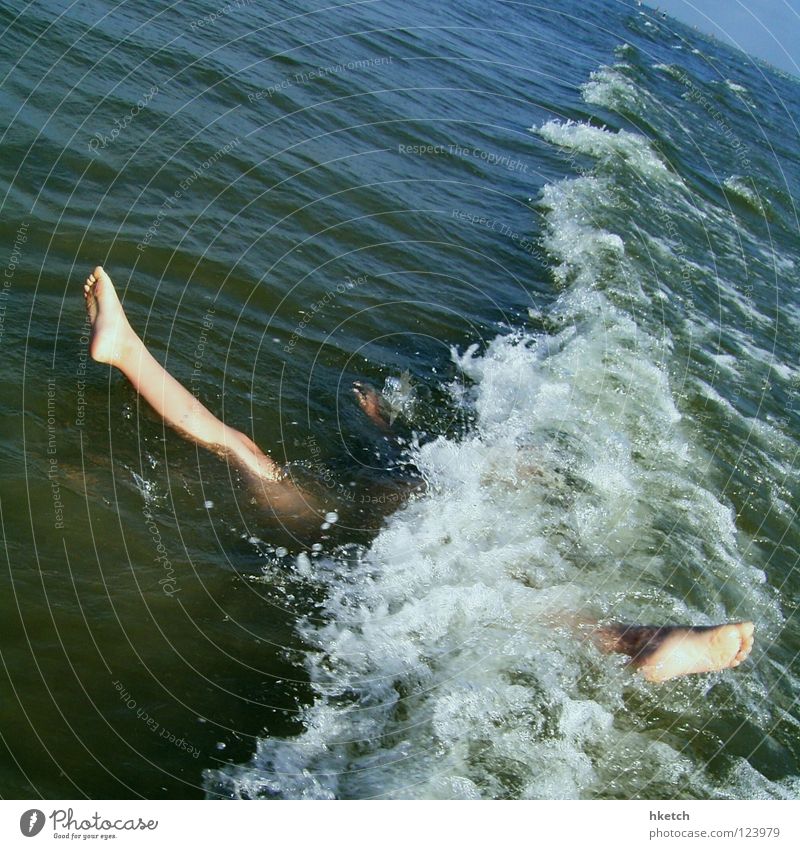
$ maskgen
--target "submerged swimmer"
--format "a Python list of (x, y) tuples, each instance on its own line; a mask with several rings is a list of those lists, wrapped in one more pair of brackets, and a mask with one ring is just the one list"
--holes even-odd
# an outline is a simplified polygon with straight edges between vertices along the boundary
[[(262, 496), (265, 508), (284, 522), (288, 519), (302, 523), (318, 519), (320, 508), (315, 499), (294, 483), (249, 437), (218, 419), (156, 361), (129, 323), (109, 276), (99, 265), (86, 279), (84, 289), (87, 311), (92, 326), (90, 353), (95, 361), (113, 366), (122, 372), (137, 392), (166, 422), (183, 436), (233, 462)], [(630, 658), (630, 663), (649, 681), (660, 682), (684, 675), (711, 672), (737, 666), (749, 655), (753, 642), (754, 626), (750, 621), (712, 626), (650, 626), (617, 624), (592, 626), (592, 638), (602, 651), (623, 653)], [(353, 388), (362, 409), (382, 430), (389, 430), (385, 408), (375, 390), (366, 383), (356, 382)]]

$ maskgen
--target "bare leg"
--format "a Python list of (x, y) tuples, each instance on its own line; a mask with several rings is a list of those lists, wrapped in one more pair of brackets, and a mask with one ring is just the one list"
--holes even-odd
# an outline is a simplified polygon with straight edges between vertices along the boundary
[(738, 666), (750, 653), (753, 643), (754, 626), (752, 622), (740, 622), (732, 624), (712, 626), (669, 626), (661, 627), (614, 624), (597, 628), (593, 636), (603, 651), (624, 653), (631, 658), (631, 663), (650, 682), (661, 682), (683, 675), (704, 673)]
[(122, 371), (134, 388), (167, 423), (186, 437), (223, 456), (232, 458), (240, 468), (262, 483), (281, 485), (268, 487), (268, 496), (300, 493), (289, 481), (285, 481), (280, 468), (246, 435), (226, 425), (206, 408), (155, 360), (128, 322), (111, 280), (99, 265), (87, 278), (84, 287), (87, 310), (92, 326), (90, 353), (95, 361), (112, 365)]

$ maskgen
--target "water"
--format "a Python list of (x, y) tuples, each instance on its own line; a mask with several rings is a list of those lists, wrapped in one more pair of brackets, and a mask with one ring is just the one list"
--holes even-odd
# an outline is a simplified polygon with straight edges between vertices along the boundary
[[(214, 3), (152, 11), (142, 3), (4, 5), (1, 105), (9, 120), (2, 141), (4, 278), (2, 511), (7, 573), (3, 604), (2, 794), (7, 797), (288, 797), (771, 798), (797, 795), (798, 411), (797, 82), (647, 10), (609, 1), (541, 7), (401, 4), (241, 4), (213, 20)], [(87, 361), (79, 283), (97, 261), (109, 268), (146, 343), (207, 405), (323, 491), (336, 518), (302, 549), (261, 515), (233, 469), (182, 441), (141, 405), (121, 377)], [(574, 612), (626, 620), (706, 623), (746, 617), (756, 621), (757, 643), (750, 661), (735, 671), (649, 686), (572, 635), (564, 622)], [(407, 451), (392, 448), (357, 409), (349, 387), (357, 377), (387, 389)], [(428, 486), (398, 510), (410, 465)], [(384, 489), (389, 466), (399, 488)]]

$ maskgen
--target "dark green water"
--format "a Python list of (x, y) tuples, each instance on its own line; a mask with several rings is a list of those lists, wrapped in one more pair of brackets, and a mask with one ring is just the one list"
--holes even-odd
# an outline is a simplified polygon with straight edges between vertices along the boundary
[[(155, 11), (147, 3), (2, 4), (2, 220), (2, 515), (4, 546), (0, 790), (2, 797), (331, 797), (740, 798), (797, 795), (798, 409), (798, 83), (647, 11), (608, 1), (533, 7), (510, 3), (304, 5), (182, 3)], [(122, 377), (88, 361), (80, 284), (98, 262), (112, 274), (133, 324), (156, 355), (213, 410), (298, 474), (327, 489), (341, 519), (302, 550), (260, 514), (234, 470), (184, 442), (139, 402)], [(655, 622), (755, 620), (758, 640), (751, 659), (736, 671), (648, 687), (609, 659), (552, 631), (547, 616), (564, 609)], [(356, 377), (381, 385), (407, 371), (415, 396), (398, 424), (429, 491), (387, 519), (374, 493), (398, 457), (357, 410), (349, 387)]]

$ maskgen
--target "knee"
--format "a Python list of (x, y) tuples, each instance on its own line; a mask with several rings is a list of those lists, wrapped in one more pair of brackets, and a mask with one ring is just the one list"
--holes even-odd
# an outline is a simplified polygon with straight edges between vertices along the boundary
[(254, 441), (241, 431), (235, 430), (234, 431), (235, 438), (242, 447), (251, 452), (257, 454), (262, 453)]
[(242, 432), (226, 425), (224, 436), (225, 440), (225, 447), (236, 454), (246, 451), (252, 453), (256, 447), (254, 442)]

